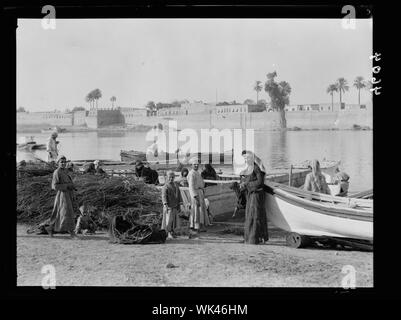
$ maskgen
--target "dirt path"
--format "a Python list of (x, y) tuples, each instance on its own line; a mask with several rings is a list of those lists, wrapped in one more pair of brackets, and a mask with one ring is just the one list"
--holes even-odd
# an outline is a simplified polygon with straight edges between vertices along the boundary
[[(131, 245), (109, 244), (107, 232), (85, 236), (81, 235), (79, 240), (72, 240), (66, 235), (56, 235), (52, 239), (45, 235), (30, 235), (26, 233), (27, 225), (17, 225), (17, 286), (41, 286), (43, 275), (40, 271), (44, 265), (51, 264), (55, 266), (57, 286), (214, 286), (245, 287), (251, 286), (274, 287), (341, 287), (341, 280), (346, 275), (341, 272), (344, 265), (352, 265), (356, 271), (356, 287), (373, 287), (373, 252), (317, 249), (295, 249), (286, 247), (283, 233), (276, 230), (271, 230), (269, 243), (264, 245), (243, 245), (241, 236), (222, 233), (223, 225), (215, 225), (206, 233), (202, 233), (200, 239), (189, 239), (183, 236), (160, 245)], [(166, 268), (169, 263), (174, 264), (175, 268)]]

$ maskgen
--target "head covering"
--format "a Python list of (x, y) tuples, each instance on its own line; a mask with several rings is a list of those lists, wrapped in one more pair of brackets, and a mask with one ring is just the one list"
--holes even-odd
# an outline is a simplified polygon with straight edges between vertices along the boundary
[(183, 178), (185, 171), (188, 176), (189, 170), (188, 169), (184, 167), (181, 171), (181, 175)]
[(166, 173), (166, 177), (169, 177), (171, 175), (175, 176), (175, 175), (174, 171), (170, 170), (169, 169)]
[[(257, 156), (251, 151), (247, 150), (243, 150), (242, 152), (242, 156), (243, 155), (247, 154), (252, 156), (254, 160), (254, 163), (257, 164), (260, 169), (263, 173), (266, 173), (266, 170), (264, 165), (261, 159)], [(242, 172), (249, 172), (249, 171), (251, 168), (249, 167), (252, 167), (252, 171), (253, 171), (253, 165), (249, 166), (244, 170), (240, 172), (242, 173), (240, 174), (246, 174)]]
[(63, 159), (66, 160), (66, 157), (63, 155), (60, 155), (58, 159), (57, 160), (57, 165), (60, 161), (61, 160)]
[(199, 164), (199, 160), (198, 157), (194, 157), (189, 160), (189, 164), (192, 164), (190, 165), (195, 164)]
[(314, 159), (311, 164), (312, 172), (311, 171), (312, 177), (312, 182), (317, 190), (322, 190), (323, 184), (323, 179), (325, 182), (325, 178), (321, 171), (320, 166), (320, 164), (318, 160)]
[(350, 177), (349, 176), (347, 173), (341, 171), (337, 173), (336, 176), (340, 181), (348, 181)]
[(96, 160), (93, 162), (95, 166), (100, 164), (100, 161), (98, 160)]
[(136, 166), (141, 165), (143, 164), (141, 160), (136, 160), (135, 164)]
[(312, 174), (313, 176), (317, 176), (321, 174), (320, 165), (319, 161), (315, 159), (313, 160), (312, 161), (311, 166), (312, 170)]

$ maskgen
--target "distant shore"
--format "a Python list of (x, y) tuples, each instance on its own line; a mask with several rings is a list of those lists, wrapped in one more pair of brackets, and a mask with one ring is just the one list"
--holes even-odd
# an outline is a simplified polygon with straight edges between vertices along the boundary
[[(132, 131), (137, 132), (146, 132), (152, 129), (152, 126), (145, 125), (125, 126), (117, 125), (115, 126), (110, 126), (99, 128), (90, 128), (83, 126), (64, 126), (61, 128), (66, 129), (66, 132), (128, 132)], [(367, 126), (362, 126), (354, 125), (356, 126), (347, 129), (333, 128), (315, 128), (311, 129), (296, 127), (288, 127), (285, 129), (279, 130), (281, 129), (270, 130), (273, 131), (330, 131), (342, 131), (346, 130), (363, 131), (369, 131), (374, 130)], [(43, 126), (31, 125), (33, 126), (24, 125), (22, 126), (17, 126), (17, 132), (22, 133), (40, 133), (44, 129)]]
[[(121, 125), (117, 126), (110, 126), (99, 128), (89, 128), (85, 126), (62, 126), (63, 129), (66, 129), (66, 132), (108, 132), (131, 131), (144, 132), (148, 131), (154, 127), (150, 126), (142, 125), (128, 126), (124, 126)], [(41, 133), (45, 128), (39, 125), (22, 125), (17, 127), (17, 132), (22, 133)]]

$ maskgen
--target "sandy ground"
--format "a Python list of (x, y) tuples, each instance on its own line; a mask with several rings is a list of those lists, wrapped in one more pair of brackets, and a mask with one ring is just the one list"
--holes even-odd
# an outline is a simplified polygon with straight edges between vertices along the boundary
[[(233, 287), (341, 287), (344, 274), (341, 269), (346, 265), (352, 265), (356, 271), (356, 287), (373, 287), (373, 252), (322, 249), (318, 248), (298, 249), (286, 247), (284, 233), (274, 229), (270, 229), (270, 242), (262, 245), (248, 245), (241, 243), (242, 236), (231, 234), (225, 234), (221, 232), (227, 226), (216, 224), (205, 233), (201, 233), (200, 239), (189, 239), (185, 235), (164, 244), (132, 245), (109, 244), (107, 232), (99, 232), (95, 235), (80, 235), (80, 239), (73, 240), (67, 235), (55, 235), (53, 239), (46, 235), (31, 235), (26, 233), (27, 225), (17, 225), (17, 286), (41, 286), (43, 275), (41, 271), (43, 266), (49, 264), (54, 265), (56, 272), (56, 286), (203, 286), (214, 287), (218, 286)], [(166, 266), (173, 263), (173, 268)]]

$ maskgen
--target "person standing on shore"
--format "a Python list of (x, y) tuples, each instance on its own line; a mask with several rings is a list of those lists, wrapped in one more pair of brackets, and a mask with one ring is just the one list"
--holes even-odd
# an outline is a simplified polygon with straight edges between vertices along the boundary
[(175, 175), (173, 171), (168, 171), (166, 177), (167, 179), (165, 184), (162, 189), (163, 215), (161, 229), (166, 230), (168, 235), (167, 239), (175, 238), (174, 231), (179, 225), (179, 221), (178, 212), (183, 202), (181, 194), (178, 183), (174, 182)]
[(72, 238), (77, 237), (74, 231), (75, 227), (75, 214), (73, 200), (74, 202), (74, 193), (75, 187), (66, 167), (66, 156), (62, 156), (57, 160), (58, 168), (53, 172), (52, 189), (58, 191), (55, 198), (53, 210), (50, 218), (49, 225), (46, 229), (50, 236), (52, 237), (54, 232), (69, 232)]
[(203, 179), (198, 171), (199, 167), (199, 158), (192, 158), (190, 161), (192, 168), (189, 172), (187, 177), (189, 189), (191, 200), (190, 225), (190, 229), (196, 233), (189, 236), (191, 237), (197, 235), (199, 231), (206, 231), (205, 227), (210, 225), (209, 217), (208, 217), (204, 194), (204, 187), (205, 187)]
[(240, 185), (240, 190), (246, 190), (246, 206), (245, 213), (244, 236), (244, 243), (251, 244), (256, 244), (263, 243), (268, 240), (268, 231), (267, 218), (265, 210), (265, 193), (264, 188), (265, 169), (259, 158), (258, 158), (250, 151), (243, 151), (242, 154), (245, 160), (247, 167), (239, 174), (244, 177)]
[(57, 144), (60, 142), (55, 139), (59, 136), (58, 135), (57, 132), (53, 132), (49, 138), (48, 139), (46, 150), (48, 154), (48, 162), (57, 162), (58, 152)]

